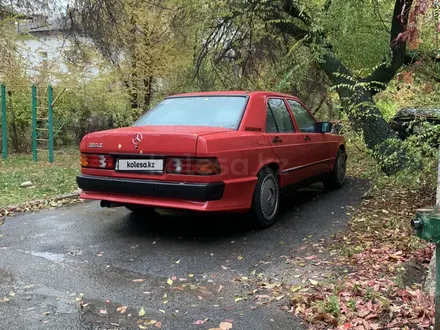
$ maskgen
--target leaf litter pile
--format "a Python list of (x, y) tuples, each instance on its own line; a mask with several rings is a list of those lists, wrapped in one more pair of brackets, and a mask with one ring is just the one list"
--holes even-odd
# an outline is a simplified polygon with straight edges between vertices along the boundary
[[(394, 185), (388, 184), (371, 196), (365, 195), (358, 209), (348, 214), (353, 216), (346, 231), (333, 237), (331, 242), (322, 245), (318, 249), (330, 251), (332, 267), (340, 269), (322, 281), (309, 280), (304, 286), (292, 287), (290, 295), (290, 311), (304, 320), (313, 329), (425, 329), (433, 326), (434, 314), (434, 304), (433, 297), (423, 291), (422, 287), (430, 260), (433, 254), (433, 245), (420, 240), (413, 235), (410, 224), (417, 208), (435, 204), (432, 197), (425, 197), (418, 192), (410, 191), (398, 191)], [(320, 263), (315, 256), (303, 258), (304, 263), (313, 258), (315, 265)], [(411, 275), (413, 269), (419, 270), (415, 274)]]

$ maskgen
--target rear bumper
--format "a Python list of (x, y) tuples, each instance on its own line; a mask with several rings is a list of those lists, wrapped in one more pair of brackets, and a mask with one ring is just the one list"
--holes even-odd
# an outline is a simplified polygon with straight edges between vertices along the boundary
[(102, 193), (113, 193), (136, 196), (153, 197), (177, 199), (182, 199), (201, 202), (208, 201), (220, 200), (223, 195), (225, 186), (224, 182), (207, 183), (190, 183), (170, 182), (127, 179), (100, 177), (83, 175), (77, 176), (77, 184), (81, 190)]
[(94, 200), (105, 200), (111, 202), (123, 204), (134, 204), (143, 205), (151, 207), (181, 209), (204, 212), (243, 211), (247, 211), (251, 206), (254, 191), (257, 179), (256, 177), (250, 177), (228, 180), (223, 182), (211, 183), (192, 183), (170, 182), (139, 180), (114, 178), (86, 175), (81, 175), (77, 177), (77, 182), (82, 191), (80, 195), (81, 199)]

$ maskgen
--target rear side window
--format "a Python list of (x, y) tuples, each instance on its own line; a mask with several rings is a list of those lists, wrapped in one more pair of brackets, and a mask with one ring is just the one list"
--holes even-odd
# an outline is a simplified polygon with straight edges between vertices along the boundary
[(266, 133), (290, 133), (295, 131), (291, 117), (283, 99), (272, 98), (268, 100), (267, 108)]
[(297, 102), (292, 100), (288, 100), (287, 102), (291, 108), (293, 114), (300, 130), (302, 132), (312, 133), (317, 132), (316, 127), (316, 123), (312, 116), (310, 114), (301, 104)]

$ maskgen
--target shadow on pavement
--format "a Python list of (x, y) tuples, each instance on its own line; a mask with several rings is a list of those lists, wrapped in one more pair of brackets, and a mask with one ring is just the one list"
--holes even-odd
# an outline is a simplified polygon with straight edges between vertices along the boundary
[[(249, 214), (241, 214), (219, 213), (214, 214), (174, 211), (168, 210), (164, 211), (160, 210), (158, 214), (129, 213), (126, 218), (127, 224), (126, 229), (131, 235), (148, 237), (155, 236), (165, 236), (209, 238), (225, 236), (242, 236), (247, 233), (259, 231), (252, 228), (252, 216)], [(355, 194), (360, 198), (362, 189), (366, 186), (365, 182), (357, 180), (348, 180), (346, 186), (339, 190), (332, 191), (326, 190), (322, 184), (315, 184), (303, 189), (292, 191), (287, 191), (283, 192), (281, 207), (277, 223), (273, 226), (262, 231), (273, 230), (274, 227), (280, 226), (290, 226), (289, 222), (293, 222), (296, 214), (301, 207), (313, 202), (319, 204), (318, 198), (324, 202), (322, 206), (330, 210), (332, 208), (339, 209), (346, 204), (345, 198), (339, 198), (344, 194), (351, 194), (353, 197), (353, 192), (348, 190), (355, 190)], [(344, 205), (338, 205), (339, 202)]]

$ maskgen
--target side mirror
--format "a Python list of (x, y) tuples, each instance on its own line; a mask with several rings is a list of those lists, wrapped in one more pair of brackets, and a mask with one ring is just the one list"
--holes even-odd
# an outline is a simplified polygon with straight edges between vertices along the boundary
[(327, 133), (331, 132), (332, 128), (332, 123), (330, 122), (321, 122), (317, 123), (317, 128), (318, 132), (323, 133)]

